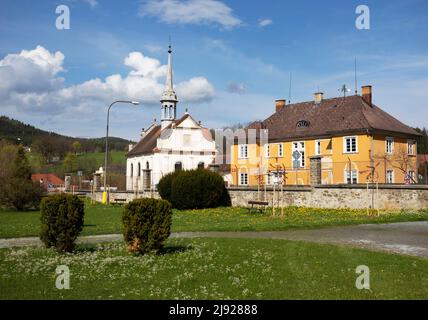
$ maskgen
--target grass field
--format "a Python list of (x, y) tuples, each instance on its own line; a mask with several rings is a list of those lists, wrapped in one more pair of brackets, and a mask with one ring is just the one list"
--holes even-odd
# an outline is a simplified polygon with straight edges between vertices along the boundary
[[(195, 231), (276, 231), (301, 228), (312, 228), (341, 225), (348, 225), (368, 223), (384, 223), (410, 221), (428, 221), (428, 210), (416, 212), (392, 212), (382, 213), (379, 217), (375, 215), (367, 215), (366, 210), (350, 210), (344, 209), (338, 210), (312, 209), (291, 207), (285, 209), (284, 216), (272, 217), (271, 211), (263, 214), (255, 213), (250, 213), (244, 208), (221, 208), (213, 209), (180, 211), (174, 210), (172, 232)], [(85, 218), (85, 224), (82, 235), (88, 235), (121, 233), (121, 215), (123, 208), (118, 206), (105, 206), (97, 204), (93, 205), (86, 203)], [(5, 238), (31, 236), (38, 236), (40, 225), (40, 212), (26, 212), (0, 211), (0, 238)]]
[[(428, 299), (428, 261), (421, 259), (336, 246), (279, 240), (207, 239), (174, 239), (169, 241), (162, 254), (155, 256), (133, 256), (127, 253), (123, 243), (115, 243), (81, 247), (75, 254), (59, 254), (54, 251), (38, 247), (0, 250), (0, 299)], [(360, 265), (367, 265), (370, 269), (370, 280), (371, 290), (358, 290), (355, 286), (357, 275), (354, 270)], [(56, 269), (61, 264), (70, 268), (70, 290), (55, 289)]]
[[(47, 173), (54, 173), (63, 172), (62, 162), (51, 164), (42, 164), (41, 155), (36, 153), (32, 153), (28, 155), (29, 161), (34, 170)], [(94, 152), (92, 153), (83, 153), (78, 155), (78, 158), (81, 163), (92, 163), (98, 168), (104, 165), (104, 160), (105, 152)], [(126, 152), (113, 150), (109, 153), (111, 153), (111, 159), (113, 166), (118, 164), (125, 165), (126, 163)]]
[[(93, 152), (95, 153), (86, 153), (79, 155), (79, 157), (89, 159), (94, 159), (99, 166), (103, 166), (104, 165), (104, 161), (105, 153), (103, 152), (97, 152), (99, 153)], [(111, 154), (112, 164), (126, 164), (126, 152), (122, 151), (116, 151), (114, 150), (110, 152)]]

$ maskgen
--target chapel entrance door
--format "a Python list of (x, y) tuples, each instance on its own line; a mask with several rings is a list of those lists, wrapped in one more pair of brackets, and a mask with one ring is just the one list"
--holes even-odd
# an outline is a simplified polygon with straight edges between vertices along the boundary
[(151, 185), (151, 170), (143, 170), (143, 188), (146, 189), (150, 189)]

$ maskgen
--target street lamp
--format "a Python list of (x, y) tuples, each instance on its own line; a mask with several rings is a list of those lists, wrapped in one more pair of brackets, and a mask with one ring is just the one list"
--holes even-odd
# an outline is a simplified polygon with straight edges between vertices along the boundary
[(118, 100), (110, 104), (107, 111), (107, 120), (106, 131), (105, 148), (105, 152), (104, 183), (104, 189), (102, 199), (102, 203), (104, 204), (108, 202), (109, 201), (107, 191), (107, 176), (108, 156), (108, 145), (109, 125), (109, 116), (110, 110), (113, 105), (117, 103), (126, 103), (135, 105), (139, 105), (139, 102), (136, 101)]

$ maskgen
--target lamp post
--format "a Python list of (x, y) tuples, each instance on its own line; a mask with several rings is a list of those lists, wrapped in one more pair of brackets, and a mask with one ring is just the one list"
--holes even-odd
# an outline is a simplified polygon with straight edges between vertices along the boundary
[(107, 120), (106, 129), (105, 150), (105, 154), (104, 175), (104, 189), (102, 199), (102, 203), (105, 204), (109, 202), (107, 190), (107, 176), (108, 156), (108, 145), (109, 125), (109, 116), (110, 110), (113, 105), (117, 103), (126, 103), (135, 105), (139, 105), (139, 102), (136, 101), (118, 100), (110, 104), (107, 111)]

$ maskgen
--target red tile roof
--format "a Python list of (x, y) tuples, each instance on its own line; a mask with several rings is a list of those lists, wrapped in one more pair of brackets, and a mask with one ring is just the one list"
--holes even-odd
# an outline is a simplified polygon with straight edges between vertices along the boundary
[(35, 182), (41, 182), (39, 181), (43, 180), (43, 186), (48, 187), (46, 186), (51, 185), (55, 187), (58, 186), (64, 185), (64, 181), (60, 179), (60, 178), (53, 174), (32, 174), (31, 179)]
[[(188, 114), (184, 114), (181, 118), (174, 121), (162, 130), (160, 125), (156, 125), (154, 128), (150, 129), (148, 133), (137, 143), (135, 147), (128, 152), (127, 157), (133, 157), (141, 155), (150, 154), (155, 152), (159, 152), (156, 146), (157, 144), (157, 140), (160, 136), (163, 131), (170, 129), (179, 125), (186, 119), (191, 116)], [(213, 142), (212, 136), (208, 128), (202, 128), (202, 133), (205, 138)]]
[[(328, 136), (350, 132), (378, 131), (402, 134), (408, 136), (420, 136), (416, 131), (393, 117), (375, 105), (370, 105), (359, 95), (354, 96), (326, 99), (317, 105), (312, 101), (287, 105), (264, 121), (252, 123), (246, 129), (268, 129), (269, 140), (281, 140)], [(306, 121), (310, 125), (306, 127), (298, 127), (297, 123), (301, 121)]]

